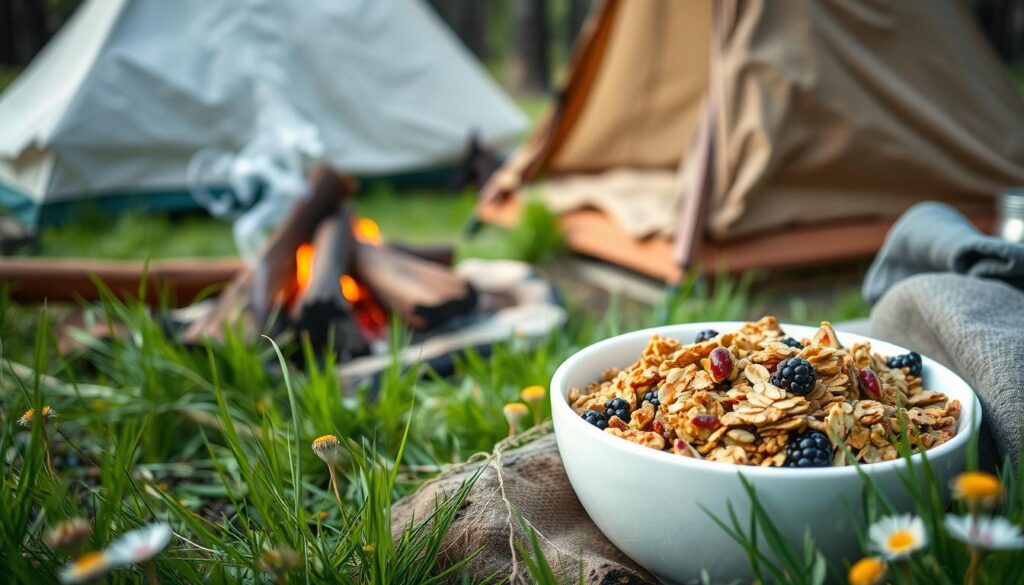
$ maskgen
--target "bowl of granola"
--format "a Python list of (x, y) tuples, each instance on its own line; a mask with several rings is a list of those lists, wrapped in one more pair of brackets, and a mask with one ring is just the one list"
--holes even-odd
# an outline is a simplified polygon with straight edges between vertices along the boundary
[[(890, 343), (836, 331), (826, 322), (818, 328), (783, 324), (769, 316), (753, 323), (723, 322), (672, 325), (628, 333), (593, 344), (567, 359), (554, 374), (551, 388), (552, 414), (557, 442), (571, 485), (591, 518), (612, 543), (664, 582), (681, 583), (698, 579), (705, 569), (715, 582), (751, 578), (744, 552), (711, 517), (728, 521), (730, 504), (740, 520), (750, 518), (751, 505), (741, 477), (748, 481), (784, 538), (798, 546), (809, 528), (820, 550), (833, 561), (859, 554), (853, 523), (863, 517), (863, 471), (898, 509), (912, 509), (901, 475), (919, 473), (923, 450), (942, 487), (963, 468), (969, 437), (980, 424), (981, 407), (971, 387), (949, 369), (926, 357)], [(909, 446), (915, 454), (901, 458), (897, 446)]]

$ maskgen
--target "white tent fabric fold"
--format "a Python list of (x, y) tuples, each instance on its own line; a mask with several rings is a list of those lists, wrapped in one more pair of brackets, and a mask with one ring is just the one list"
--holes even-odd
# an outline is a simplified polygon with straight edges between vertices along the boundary
[(510, 147), (527, 125), (523, 115), (422, 0), (306, 0), (297, 3), (274, 0), (88, 0), (27, 71), (0, 98), (0, 186), (28, 197), (36, 206), (112, 193), (141, 193), (184, 188), (187, 163), (197, 150), (210, 146), (236, 151), (249, 141), (268, 104), (257, 95), (288, 101), (278, 107), (294, 113), (318, 128), (328, 164), (358, 175), (385, 175), (435, 168), (458, 160), (474, 132), (491, 148)]

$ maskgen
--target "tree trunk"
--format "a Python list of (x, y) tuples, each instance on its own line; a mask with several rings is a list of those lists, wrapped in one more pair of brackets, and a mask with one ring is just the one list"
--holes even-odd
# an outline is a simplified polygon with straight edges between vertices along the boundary
[(984, 34), (993, 45), (1000, 56), (1007, 62), (1013, 62), (1024, 59), (1024, 3), (1020, 0), (977, 0), (974, 4), (974, 14)]
[(488, 57), (487, 46), (487, 3), (480, 0), (463, 0), (460, 13), (458, 33), (463, 42), (478, 59), (482, 61)]
[(546, 0), (515, 0), (514, 5), (515, 15), (516, 57), (513, 65), (512, 84), (517, 91), (538, 93), (548, 91), (550, 77), (548, 51), (548, 41)]
[(49, 39), (49, 32), (45, 8), (40, 0), (13, 0), (10, 5), (10, 11), (13, 27), (12, 41), (15, 47), (17, 65), (27, 65), (43, 47)]
[(13, 8), (13, 0), (0, 0), (0, 65), (6, 65), (11, 66), (18, 65), (17, 52), (17, 48), (15, 40), (15, 30)]

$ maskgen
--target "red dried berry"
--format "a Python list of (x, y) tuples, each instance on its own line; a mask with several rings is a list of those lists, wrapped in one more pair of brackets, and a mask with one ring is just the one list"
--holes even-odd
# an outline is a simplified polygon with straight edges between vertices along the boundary
[(715, 383), (721, 382), (729, 377), (733, 369), (733, 360), (729, 351), (721, 346), (711, 351), (709, 358), (709, 368), (712, 378)]
[(692, 418), (691, 422), (694, 426), (705, 429), (714, 430), (720, 427), (721, 423), (719, 417), (715, 415), (709, 415), (706, 414), (702, 415), (697, 415)]
[(656, 433), (661, 434), (664, 432), (664, 425), (661, 421), (657, 420), (656, 419), (653, 423), (653, 429)]
[(673, 448), (676, 454), (687, 455), (691, 454), (691, 447), (684, 439), (676, 438), (673, 443)]
[(881, 394), (880, 383), (878, 378), (874, 371), (868, 368), (858, 369), (857, 375), (862, 387), (871, 397), (876, 398), (880, 397)]

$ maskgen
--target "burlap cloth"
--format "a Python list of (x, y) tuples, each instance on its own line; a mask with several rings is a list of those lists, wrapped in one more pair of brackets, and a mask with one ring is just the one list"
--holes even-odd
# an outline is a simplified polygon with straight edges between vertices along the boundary
[[(487, 459), (460, 466), (425, 484), (415, 493), (397, 502), (392, 511), (392, 530), (395, 535), (430, 513), (438, 501), (458, 490), (465, 480), (484, 467), (442, 543), (438, 571), (477, 552), (462, 571), (474, 582), (490, 578), (509, 583), (533, 583), (515, 543), (530, 549), (529, 536), (520, 524), (519, 515), (536, 530), (545, 556), (564, 583), (576, 583), (582, 561), (584, 583), (598, 585), (655, 585), (656, 580), (613, 546), (588, 517), (570, 485), (559, 455), (553, 434), (544, 434), (549, 427), (545, 426), (531, 433), (541, 437), (506, 451), (502, 444)], [(459, 582), (456, 574), (448, 582)]]

